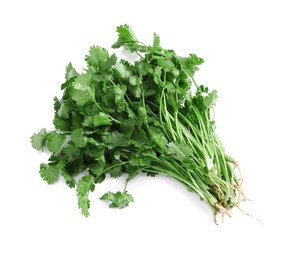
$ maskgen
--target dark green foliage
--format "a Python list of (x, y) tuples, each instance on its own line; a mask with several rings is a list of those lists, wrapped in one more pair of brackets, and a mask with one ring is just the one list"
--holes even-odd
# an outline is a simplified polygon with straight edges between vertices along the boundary
[[(62, 85), (63, 94), (61, 99), (55, 98), (54, 131), (48, 132), (44, 129), (31, 137), (32, 145), (36, 150), (42, 150), (45, 146), (52, 153), (48, 164), (40, 164), (40, 175), (49, 184), (54, 184), (61, 174), (70, 188), (76, 187), (79, 207), (84, 215), (88, 217), (90, 204), (88, 194), (95, 189), (95, 185), (105, 180), (107, 174), (115, 178), (127, 173), (127, 181), (123, 192), (107, 192), (100, 199), (110, 202), (109, 207), (125, 208), (134, 199), (126, 190), (127, 183), (141, 173), (153, 176), (159, 173), (172, 177), (197, 194), (216, 211), (225, 212), (238, 202), (237, 195), (240, 190), (239, 181), (234, 172), (230, 158), (226, 156), (220, 141), (214, 131), (214, 123), (211, 117), (211, 112), (217, 98), (217, 91), (209, 92), (207, 87), (197, 85), (193, 77), (204, 60), (191, 53), (188, 57), (180, 57), (172, 50), (163, 49), (160, 44), (160, 37), (154, 33), (153, 46), (148, 46), (138, 41), (129, 25), (124, 25), (117, 28), (119, 38), (112, 48), (124, 48), (139, 55), (139, 60), (132, 64), (108, 53), (106, 49), (93, 45), (86, 57), (87, 68), (82, 74), (78, 73), (70, 63), (66, 69), (65, 81)], [(76, 182), (75, 176), (82, 172), (87, 173)], [(190, 89), (196, 87), (196, 94), (191, 94)]]

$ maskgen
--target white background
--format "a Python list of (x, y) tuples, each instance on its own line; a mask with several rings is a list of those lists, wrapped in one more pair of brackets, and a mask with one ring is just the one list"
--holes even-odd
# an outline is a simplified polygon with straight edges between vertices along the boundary
[[(133, 259), (272, 259), (297, 259), (296, 246), (296, 178), (297, 144), (296, 139), (297, 37), (297, 12), (296, 1), (152, 1), (10, 1), (0, 2), (0, 96), (1, 127), (0, 132), (1, 170), (0, 187), (0, 259)], [(61, 96), (60, 85), (64, 79), (65, 66), (70, 60), (80, 72), (84, 66), (84, 57), (90, 45), (96, 44), (109, 48), (117, 39), (115, 27), (125, 23), (130, 23), (138, 38), (150, 44), (154, 30), (160, 35), (162, 46), (175, 50), (180, 55), (196, 53), (206, 61), (197, 76), (197, 81), (219, 91), (219, 98), (216, 108), (217, 130), (228, 152), (238, 160), (243, 172), (245, 193), (255, 201), (242, 204), (242, 208), (263, 220), (264, 226), (234, 209), (232, 218), (226, 218), (225, 223), (218, 226), (214, 225), (211, 211), (196, 195), (189, 193), (181, 184), (161, 176), (155, 178), (139, 177), (130, 183), (128, 190), (135, 197), (135, 202), (123, 210), (109, 209), (106, 204), (98, 199), (105, 191), (122, 189), (124, 179), (114, 179), (97, 186), (95, 192), (91, 194), (91, 217), (83, 218), (77, 208), (75, 190), (68, 189), (62, 181), (52, 186), (47, 185), (39, 176), (39, 164), (47, 160), (48, 155), (35, 152), (30, 145), (30, 136), (41, 128), (52, 129), (53, 107), (53, 96)]]

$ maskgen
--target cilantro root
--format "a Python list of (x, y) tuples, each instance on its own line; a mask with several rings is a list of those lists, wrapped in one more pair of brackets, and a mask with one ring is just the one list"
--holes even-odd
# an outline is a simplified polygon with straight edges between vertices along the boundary
[[(82, 73), (78, 73), (70, 63), (66, 69), (65, 81), (61, 87), (63, 94), (61, 99), (54, 98), (55, 115), (53, 121), (56, 130), (49, 132), (44, 129), (31, 137), (32, 147), (38, 150), (48, 149), (51, 153), (48, 164), (40, 164), (40, 175), (49, 184), (54, 184), (62, 175), (70, 189), (76, 187), (78, 205), (83, 215), (89, 216), (90, 202), (88, 196), (95, 188), (97, 184), (103, 182), (107, 175), (116, 178), (126, 173), (126, 183), (122, 192), (107, 192), (100, 199), (109, 202), (110, 208), (124, 208), (134, 200), (126, 189), (129, 182), (139, 174), (155, 175), (164, 174), (178, 181), (190, 191), (195, 193), (213, 209), (214, 213), (229, 214), (229, 210), (238, 204), (243, 196), (241, 189), (241, 180), (237, 173), (238, 165), (232, 157), (226, 155), (222, 144), (215, 132), (213, 109), (218, 93), (196, 83), (194, 75), (204, 60), (193, 54), (182, 58), (172, 50), (161, 48), (159, 35), (154, 34), (153, 44), (149, 46), (139, 41), (128, 25), (117, 26), (118, 40), (111, 47), (124, 49), (129, 52), (138, 54), (139, 58), (133, 65), (124, 60), (118, 60), (115, 54), (109, 55), (106, 49), (93, 45), (86, 57), (87, 69)], [(190, 92), (191, 87), (195, 87), (195, 93)], [(84, 173), (84, 177), (78, 178), (79, 173)]]

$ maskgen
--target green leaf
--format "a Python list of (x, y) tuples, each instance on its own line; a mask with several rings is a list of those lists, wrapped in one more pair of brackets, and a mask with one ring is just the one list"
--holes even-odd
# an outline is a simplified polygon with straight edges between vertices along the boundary
[(195, 54), (190, 54), (189, 57), (184, 58), (180, 58), (181, 63), (182, 63), (191, 74), (192, 75), (198, 70), (198, 66), (202, 64), (204, 62), (202, 58), (198, 58)]
[(66, 155), (67, 156), (69, 161), (72, 161), (76, 159), (80, 156), (81, 151), (80, 150), (74, 143), (70, 141), (71, 142), (69, 142), (63, 147), (63, 151)]
[(154, 81), (157, 85), (163, 86), (164, 84), (162, 79), (161, 78), (162, 72), (160, 67), (156, 67), (154, 71), (153, 77)]
[(89, 92), (85, 92), (78, 90), (72, 90), (72, 99), (76, 102), (78, 106), (83, 106), (90, 103), (92, 101), (92, 97)]
[(132, 75), (133, 75), (131, 71), (131, 70), (127, 64), (122, 61), (120, 63), (116, 63), (114, 67), (114, 71), (117, 77), (119, 77), (121, 79), (125, 80), (129, 80)]
[(135, 128), (135, 120), (131, 118), (124, 120), (120, 126), (123, 133), (128, 139), (130, 139), (133, 132)]
[(117, 59), (115, 55), (113, 54), (110, 58), (106, 49), (102, 48), (98, 46), (92, 46), (89, 51), (89, 55), (87, 55), (85, 60), (86, 60), (88, 65), (96, 68), (99, 69), (100, 72), (103, 72), (107, 70), (114, 65), (115, 65)]
[(139, 45), (137, 43), (138, 41), (134, 33), (129, 25), (125, 24), (121, 26), (117, 26), (118, 38), (117, 42), (112, 45), (112, 48), (118, 48), (123, 47), (129, 51), (134, 52), (138, 50), (139, 49)]
[(88, 197), (89, 192), (92, 191), (90, 192), (94, 191), (95, 187), (95, 186), (93, 183), (93, 177), (90, 175), (88, 175), (83, 177), (78, 181), (76, 191), (77, 191), (78, 201), (78, 206), (81, 210), (82, 214), (86, 217), (87, 217), (91, 214), (89, 214), (90, 201)]
[(69, 63), (66, 68), (66, 72), (65, 77), (66, 80), (70, 80), (70, 79), (75, 77), (79, 75), (75, 69), (73, 68), (72, 63)]
[(73, 87), (78, 90), (85, 92), (91, 92), (91, 86), (90, 88), (91, 83), (92, 75), (87, 73), (86, 74), (82, 74), (78, 76), (75, 80), (73, 84)]
[(45, 180), (48, 184), (52, 184), (58, 181), (61, 168), (61, 165), (51, 165), (42, 163), (40, 166), (40, 174), (43, 180)]
[(87, 137), (84, 136), (84, 134), (83, 129), (79, 128), (81, 129), (77, 129), (72, 132), (71, 136), (72, 140), (78, 148), (82, 148), (86, 147), (87, 143)]
[(64, 171), (63, 173), (62, 171), (62, 176), (63, 176), (65, 181), (66, 181), (67, 186), (70, 188), (74, 188), (76, 184), (76, 182), (74, 178), (69, 174)]
[(66, 139), (66, 136), (62, 134), (60, 134), (54, 131), (54, 132), (49, 133), (47, 137), (47, 145), (50, 152), (54, 153), (60, 150)]
[(109, 170), (108, 172), (111, 177), (115, 178), (119, 177), (123, 174), (121, 165), (114, 167)]
[(54, 118), (53, 123), (57, 130), (66, 131), (70, 131), (71, 129), (71, 121), (70, 121), (66, 119), (61, 118), (56, 114)]
[(133, 202), (134, 200), (132, 196), (133, 195), (128, 194), (126, 190), (125, 192), (121, 193), (121, 192), (114, 193), (110, 192), (104, 194), (100, 199), (101, 200), (109, 201), (110, 202), (109, 205), (110, 208), (117, 208), (121, 209), (128, 206), (130, 202)]
[(167, 146), (168, 142), (165, 136), (165, 135), (161, 129), (157, 127), (153, 126), (149, 129), (151, 139), (157, 144), (162, 151), (167, 151)]
[(63, 101), (65, 102), (62, 102), (57, 112), (58, 116), (61, 118), (65, 119), (69, 119), (70, 113), (74, 108), (74, 107), (71, 102), (67, 101)]
[(90, 102), (94, 99), (94, 91), (91, 87), (92, 79), (92, 75), (88, 73), (84, 74), (82, 74), (78, 76), (75, 80), (73, 84), (73, 88), (71, 91), (73, 100), (76, 101), (77, 105), (82, 106)]
[(89, 210), (90, 206), (90, 199), (89, 201), (88, 195), (80, 194), (78, 196), (78, 208), (81, 209), (81, 213), (86, 217), (90, 216)]
[(153, 147), (153, 142), (149, 140), (147, 136), (145, 131), (143, 129), (139, 129), (134, 131), (130, 141), (135, 147), (139, 148), (143, 146), (148, 147)]
[(126, 87), (125, 85), (121, 85), (117, 84), (118, 85), (114, 85), (115, 102), (115, 103), (117, 106), (117, 110), (118, 112), (122, 112), (125, 108), (126, 107), (126, 103), (124, 98), (126, 91)]
[(93, 119), (93, 125), (96, 127), (101, 126), (105, 126), (112, 125), (110, 118), (108, 115), (102, 112), (100, 112), (100, 113), (94, 116)]
[(116, 64), (117, 58), (115, 54), (114, 54), (110, 56), (105, 62), (102, 67), (102, 71), (106, 71), (107, 70)]
[(61, 105), (61, 103), (59, 99), (55, 96), (54, 99), (54, 109), (56, 112), (60, 109)]
[(217, 92), (216, 90), (215, 90), (211, 92), (206, 96), (204, 97), (203, 101), (204, 105), (208, 108), (214, 105), (215, 105), (215, 103), (218, 97)]
[(165, 58), (159, 58), (157, 61), (158, 65), (166, 71), (170, 71), (174, 69), (175, 67), (174, 63), (170, 60)]
[(40, 130), (38, 134), (33, 134), (31, 138), (31, 144), (34, 149), (38, 150), (42, 150), (44, 147), (46, 143), (46, 139), (48, 134), (47, 135), (46, 128), (45, 130), (44, 128)]
[(104, 136), (102, 136), (102, 138), (104, 142), (108, 148), (108, 149), (112, 149), (116, 147), (126, 146), (128, 143), (126, 139), (125, 138), (124, 134), (121, 133), (117, 131), (114, 131)]
[(173, 156), (176, 159), (180, 161), (182, 161), (187, 157), (191, 156), (193, 153), (192, 149), (185, 144), (182, 144), (170, 142), (167, 146), (168, 146), (168, 150), (167, 152), (168, 154)]
[(161, 51), (162, 49), (160, 45), (160, 38), (155, 32), (154, 34), (153, 45), (153, 49), (156, 51)]
[(142, 80), (141, 77), (137, 76), (131, 76), (129, 80), (129, 83), (134, 86), (138, 86), (138, 85), (142, 84)]

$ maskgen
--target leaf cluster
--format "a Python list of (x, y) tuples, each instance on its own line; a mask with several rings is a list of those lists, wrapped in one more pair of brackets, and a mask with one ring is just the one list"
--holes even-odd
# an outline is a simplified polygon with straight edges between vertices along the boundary
[[(127, 183), (141, 173), (152, 177), (159, 173), (172, 177), (184, 185), (191, 191), (196, 193), (216, 211), (220, 208), (229, 208), (235, 205), (237, 178), (225, 153), (220, 141), (214, 132), (214, 123), (211, 117), (211, 111), (217, 98), (217, 91), (209, 92), (207, 87), (197, 85), (193, 76), (204, 60), (193, 54), (182, 58), (172, 50), (161, 48), (160, 37), (154, 33), (153, 45), (148, 46), (138, 41), (130, 26), (125, 25), (117, 27), (118, 39), (113, 48), (124, 48), (129, 52), (136, 52), (140, 58), (132, 64), (123, 59), (119, 60), (115, 54), (110, 55), (107, 50), (98, 46), (92, 46), (85, 58), (87, 66), (83, 73), (78, 73), (70, 62), (66, 68), (65, 81), (60, 88), (63, 92), (62, 98), (54, 97), (54, 108), (55, 112), (53, 122), (55, 130), (48, 132), (44, 129), (31, 137), (32, 146), (38, 150), (48, 149), (51, 153), (48, 164), (40, 164), (40, 176), (49, 184), (53, 184), (62, 176), (70, 188), (76, 187), (79, 207), (85, 217), (89, 215), (90, 202), (88, 196), (95, 188), (97, 184), (103, 182), (107, 175), (116, 178), (125, 173), (127, 177), (123, 192), (107, 192), (100, 199), (109, 202), (111, 208), (125, 208), (134, 199), (126, 190)], [(191, 94), (191, 87), (197, 88), (195, 94)], [(83, 172), (84, 176), (77, 180), (77, 175)]]

